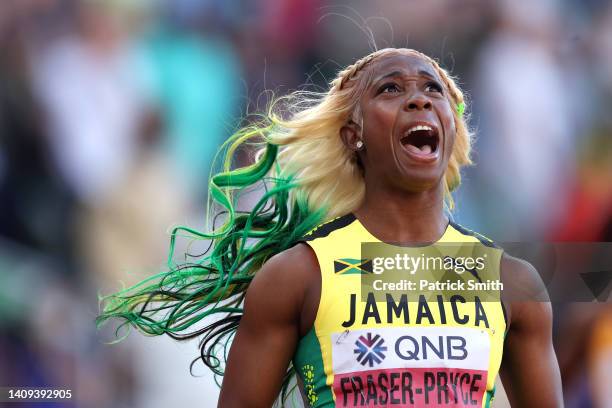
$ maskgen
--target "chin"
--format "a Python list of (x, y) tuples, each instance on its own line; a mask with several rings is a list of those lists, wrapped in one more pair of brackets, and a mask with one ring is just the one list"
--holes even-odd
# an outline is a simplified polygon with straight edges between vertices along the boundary
[(427, 171), (413, 171), (409, 172), (405, 172), (401, 177), (395, 178), (401, 188), (411, 192), (421, 192), (434, 189), (440, 185), (443, 175), (438, 172), (434, 173)]

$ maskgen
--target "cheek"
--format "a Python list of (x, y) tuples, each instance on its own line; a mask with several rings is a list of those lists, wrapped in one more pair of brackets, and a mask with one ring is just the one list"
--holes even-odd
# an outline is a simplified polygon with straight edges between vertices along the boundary
[(445, 137), (444, 144), (447, 150), (445, 156), (449, 157), (452, 151), (452, 150), (456, 136), (456, 131), (455, 120), (453, 114), (450, 110), (450, 108), (447, 104), (446, 106), (442, 107), (440, 111), (440, 115), (441, 123), (444, 129)]
[(397, 110), (392, 106), (370, 106), (366, 114), (364, 114), (364, 139), (381, 147), (391, 137), (397, 114)]
[(445, 155), (448, 160), (452, 154), (454, 147), (456, 136), (456, 130), (453, 122), (449, 129), (447, 135), (447, 139), (445, 143), (446, 145), (446, 150)]

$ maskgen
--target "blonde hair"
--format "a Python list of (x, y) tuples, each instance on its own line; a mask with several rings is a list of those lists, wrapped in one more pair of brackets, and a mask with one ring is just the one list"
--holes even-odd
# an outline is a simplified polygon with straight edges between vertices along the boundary
[[(465, 116), (457, 107), (465, 103), (464, 96), (451, 75), (429, 56), (412, 49), (385, 48), (371, 53), (342, 70), (330, 84), (329, 92), (321, 94), (299, 90), (288, 96), (279, 98), (270, 108), (268, 114), (275, 130), (268, 135), (268, 142), (281, 146), (278, 158), (281, 176), (293, 175), (299, 185), (295, 194), (307, 201), (310, 211), (327, 207), (326, 218), (331, 219), (356, 210), (362, 203), (365, 192), (365, 185), (362, 173), (355, 159), (355, 153), (344, 145), (340, 136), (340, 130), (350, 119), (357, 108), (361, 97), (371, 81), (371, 75), (365, 68), (375, 60), (395, 55), (415, 55), (424, 59), (432, 65), (448, 90), (446, 94), (452, 106), (456, 131), (455, 142), (444, 177), (444, 197), (449, 210), (455, 207), (451, 193), (461, 182), (460, 170), (463, 166), (471, 164), (470, 155), (472, 135), (467, 125)], [(275, 109), (281, 105), (288, 106), (290, 116), (286, 120)]]

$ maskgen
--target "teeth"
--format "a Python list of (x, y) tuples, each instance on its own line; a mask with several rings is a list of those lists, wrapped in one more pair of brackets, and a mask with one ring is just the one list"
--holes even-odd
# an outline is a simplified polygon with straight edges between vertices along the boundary
[(408, 133), (411, 133), (415, 131), (425, 130), (426, 131), (430, 131), (434, 130), (429, 126), (425, 125), (418, 125), (413, 127), (408, 130)]

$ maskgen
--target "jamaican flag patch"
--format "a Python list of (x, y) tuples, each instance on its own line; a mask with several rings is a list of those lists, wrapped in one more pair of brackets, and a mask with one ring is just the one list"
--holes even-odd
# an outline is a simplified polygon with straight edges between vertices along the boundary
[(334, 270), (336, 274), (368, 274), (372, 273), (372, 260), (368, 259), (361, 259), (343, 258), (334, 260)]

